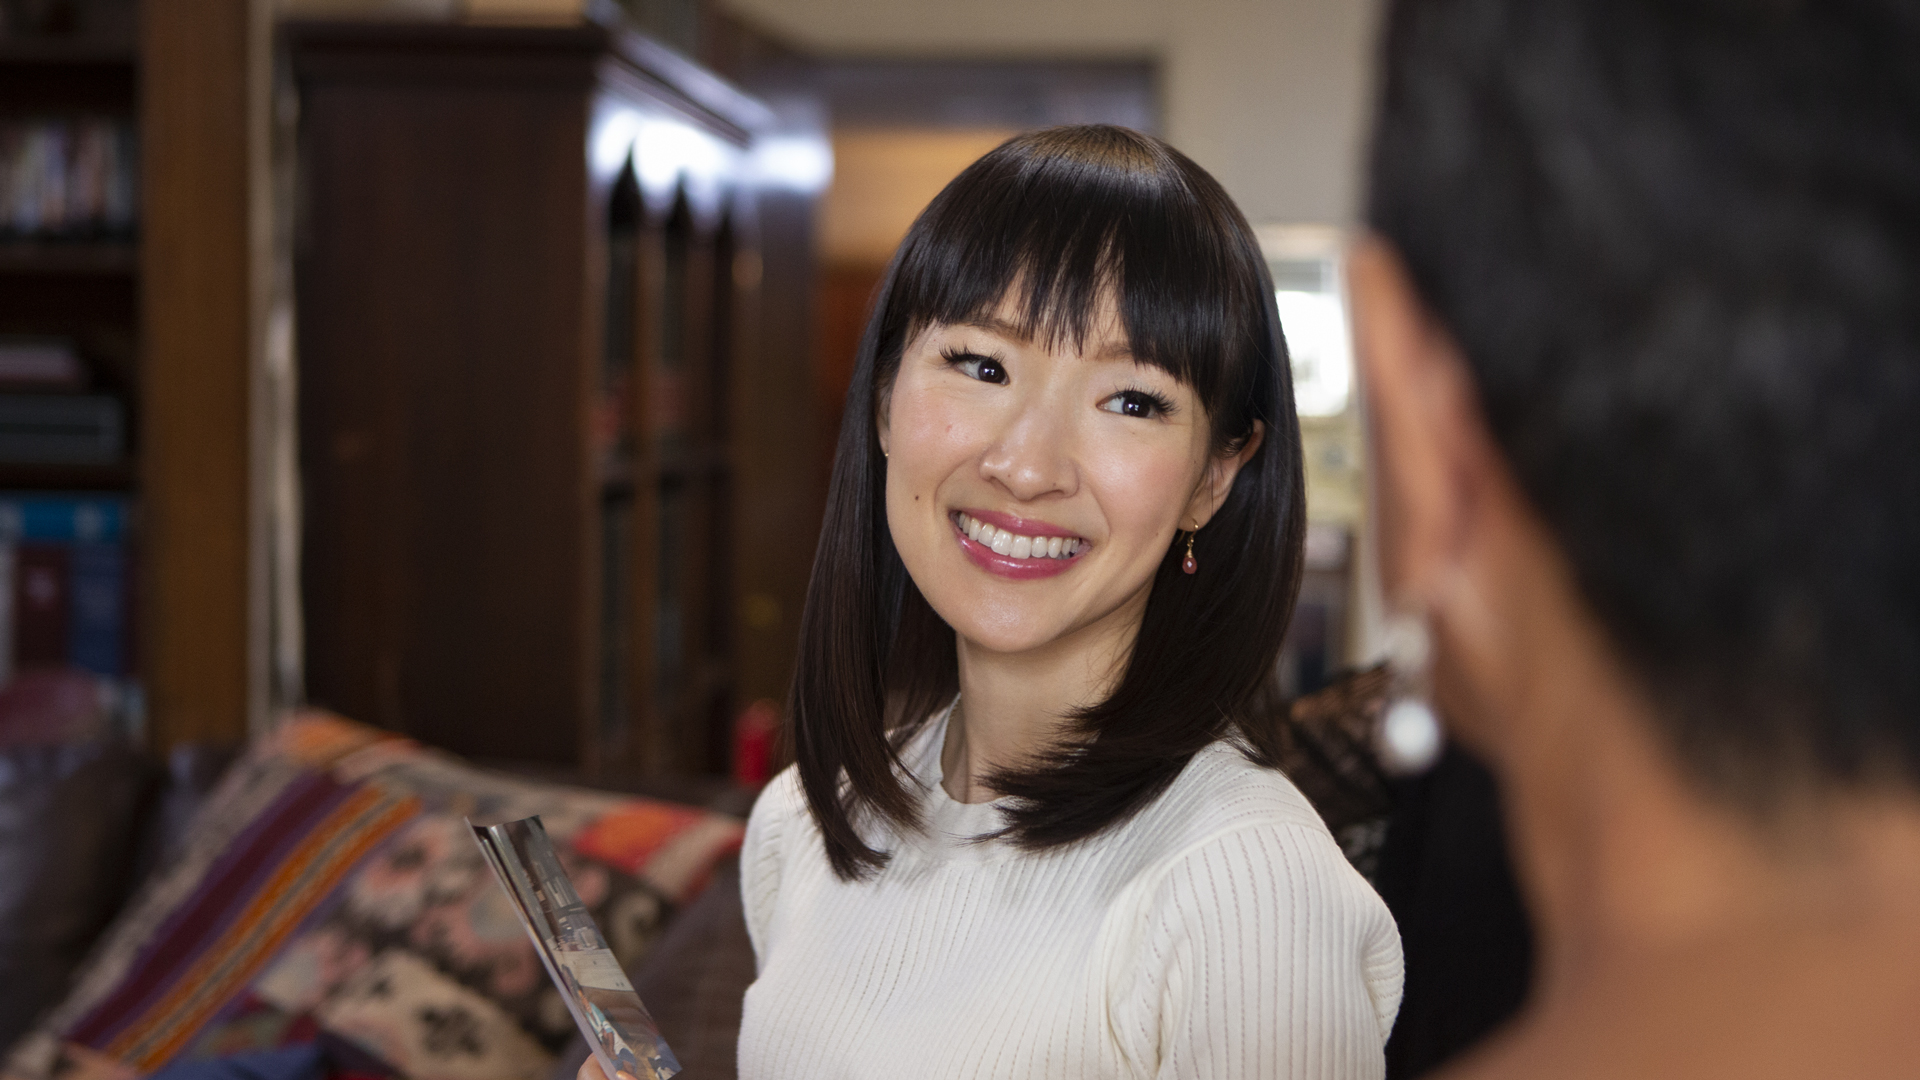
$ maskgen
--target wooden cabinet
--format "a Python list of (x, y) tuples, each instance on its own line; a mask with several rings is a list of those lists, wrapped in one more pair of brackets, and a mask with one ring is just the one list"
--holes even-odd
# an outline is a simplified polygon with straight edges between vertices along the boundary
[(774, 322), (805, 310), (810, 258), (806, 186), (769, 182), (764, 151), (779, 125), (767, 107), (660, 45), (618, 28), (308, 23), (286, 27), (301, 105), (296, 253), (307, 692), (312, 701), (473, 756), (582, 765), (601, 772), (701, 775), (725, 771), (730, 717), (750, 697), (781, 694), (822, 488), (806, 396), (808, 327)]

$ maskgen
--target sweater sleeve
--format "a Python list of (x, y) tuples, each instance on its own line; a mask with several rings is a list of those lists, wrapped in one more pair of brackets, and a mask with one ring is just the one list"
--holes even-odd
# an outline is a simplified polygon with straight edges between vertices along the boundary
[(799, 798), (796, 768), (790, 766), (768, 783), (756, 800), (750, 815), (741, 850), (741, 893), (745, 918), (758, 969), (765, 967), (781, 876), (783, 839), (790, 828)]
[(1138, 1020), (1134, 1030), (1151, 1035), (1144, 1052), (1157, 1076), (1168, 1078), (1295, 1078), (1299, 1080), (1374, 1080), (1385, 1075), (1383, 1047), (1400, 999), (1401, 957), (1397, 930), (1384, 905), (1323, 831), (1298, 826), (1264, 825), (1233, 830), (1199, 844), (1176, 859), (1151, 893), (1128, 995)]

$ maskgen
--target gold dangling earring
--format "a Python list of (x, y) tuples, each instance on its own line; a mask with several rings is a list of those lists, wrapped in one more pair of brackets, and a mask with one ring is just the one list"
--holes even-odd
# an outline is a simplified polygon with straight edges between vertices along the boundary
[(1197, 563), (1193, 551), (1194, 540), (1197, 533), (1197, 529), (1189, 532), (1186, 553), (1182, 563), (1183, 572), (1191, 576), (1197, 572)]

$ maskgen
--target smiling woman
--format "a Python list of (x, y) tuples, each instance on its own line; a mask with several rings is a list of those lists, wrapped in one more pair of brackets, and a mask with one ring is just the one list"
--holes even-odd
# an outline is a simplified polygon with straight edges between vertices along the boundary
[(1013, 138), (962, 173), (916, 221), (881, 288), (854, 374), (806, 610), (792, 704), (795, 767), (772, 783), (755, 808), (742, 861), (745, 901), (760, 972), (746, 999), (740, 1057), (742, 1076), (1377, 1076), (1399, 993), (1399, 941), (1385, 907), (1345, 862), (1312, 807), (1271, 764), (1274, 665), (1299, 583), (1303, 516), (1299, 437), (1272, 290), (1253, 234), (1214, 179), (1161, 142), (1120, 128), (1078, 126)]
[[(887, 519), (894, 544), (914, 586), (956, 634), (961, 664), (980, 654), (1080, 653), (1095, 644), (1106, 668), (1117, 674), (1140, 621), (1152, 582), (1176, 530), (1197, 531), (1232, 485), (1233, 475), (1261, 444), (1265, 426), (1255, 419), (1228, 453), (1211, 454), (1212, 432), (1191, 390), (1162, 369), (1135, 360), (1110, 300), (1103, 295), (1084, 351), (1065, 340), (1050, 347), (1022, 330), (1012, 309), (967, 324), (926, 326), (907, 347), (879, 414), (882, 448), (901, 445), (887, 472)], [(1042, 708), (1059, 703), (1034, 700), (1030, 686), (1019, 696)], [(1057, 578), (1045, 588), (1023, 584)]]

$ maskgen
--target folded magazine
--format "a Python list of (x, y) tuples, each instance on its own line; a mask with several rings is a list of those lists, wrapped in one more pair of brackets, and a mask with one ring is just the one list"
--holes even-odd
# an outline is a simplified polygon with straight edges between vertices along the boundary
[(680, 1071), (679, 1065), (563, 869), (538, 816), (484, 827), (468, 821), (482, 850), (515, 907), (553, 981), (609, 1080), (666, 1080)]

